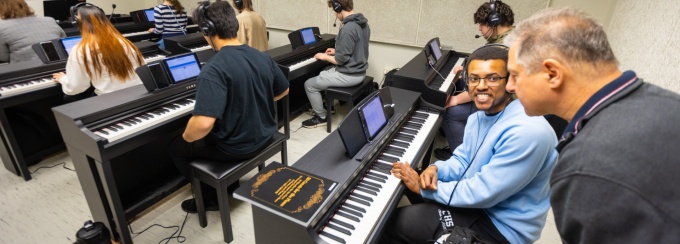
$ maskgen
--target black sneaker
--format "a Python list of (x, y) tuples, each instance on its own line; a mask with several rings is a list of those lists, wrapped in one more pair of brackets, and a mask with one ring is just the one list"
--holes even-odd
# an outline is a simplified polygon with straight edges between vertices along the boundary
[[(182, 202), (181, 206), (183, 211), (184, 211), (188, 213), (197, 213), (197, 209), (195, 199), (191, 198), (193, 199), (188, 199)], [(207, 211), (219, 211), (219, 206), (216, 201), (211, 201), (206, 204), (205, 209)]]
[(310, 119), (306, 120), (302, 122), (302, 126), (307, 128), (311, 127), (315, 127), (320, 124), (324, 124), (328, 121), (327, 120), (326, 118), (322, 118), (317, 115), (315, 115)]
[(452, 155), (451, 149), (448, 146), (443, 148), (438, 148), (434, 150), (434, 154), (437, 159), (442, 160), (448, 160)]

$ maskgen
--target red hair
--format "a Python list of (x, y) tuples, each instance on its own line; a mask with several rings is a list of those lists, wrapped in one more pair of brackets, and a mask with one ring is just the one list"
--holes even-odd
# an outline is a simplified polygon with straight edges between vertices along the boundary
[[(139, 66), (144, 63), (143, 57), (137, 47), (119, 33), (119, 32), (106, 17), (104, 13), (99, 8), (88, 6), (78, 7), (79, 27), (81, 31), (82, 39), (79, 46), (79, 50), (83, 55), (87, 74), (91, 77), (101, 75), (103, 67), (107, 68), (111, 76), (123, 82), (135, 74), (133, 61), (129, 58), (128, 54), (134, 52), (136, 55), (135, 60)], [(90, 55), (85, 55), (89, 52)]]

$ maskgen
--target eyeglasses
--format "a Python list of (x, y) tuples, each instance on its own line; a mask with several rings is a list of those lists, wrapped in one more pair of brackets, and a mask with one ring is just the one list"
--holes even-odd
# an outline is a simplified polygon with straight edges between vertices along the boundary
[(477, 77), (468, 77), (467, 80), (467, 84), (470, 86), (476, 86), (480, 84), (483, 79), (485, 81), (487, 86), (494, 87), (500, 85), (500, 81), (509, 77), (509, 76), (504, 77), (496, 76), (491, 76), (489, 77), (483, 77), (485, 78)]

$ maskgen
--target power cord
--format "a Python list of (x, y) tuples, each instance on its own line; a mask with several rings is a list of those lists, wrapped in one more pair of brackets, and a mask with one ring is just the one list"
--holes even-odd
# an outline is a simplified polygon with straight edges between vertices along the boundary
[[(135, 233), (132, 229), (130, 224), (134, 219), (134, 218), (129, 221), (128, 222), (128, 227), (130, 231), (131, 234), (135, 234), (135, 237), (143, 233), (153, 227), (156, 226), (166, 229), (177, 228), (170, 236), (163, 239), (159, 241), (159, 244), (161, 244), (164, 240), (166, 244), (168, 244), (170, 240), (175, 239), (177, 239), (178, 244), (179, 243), (183, 243), (186, 241), (186, 237), (181, 235), (182, 232), (186, 222), (187, 222), (188, 216), (189, 213), (187, 212), (183, 221), (181, 225), (182, 226), (165, 226), (158, 224), (154, 224), (149, 226), (143, 230), (138, 233)], [(192, 195), (193, 197), (193, 193), (192, 191)], [(177, 236), (174, 235), (177, 234)]]
[(41, 169), (48, 168), (52, 168), (56, 167), (60, 165), (62, 165), (63, 168), (69, 170), (69, 171), (73, 171), (75, 172), (76, 170), (66, 167), (66, 163), (64, 162), (63, 162), (50, 166), (43, 166), (39, 167), (30, 173), (33, 174), (40, 170)]

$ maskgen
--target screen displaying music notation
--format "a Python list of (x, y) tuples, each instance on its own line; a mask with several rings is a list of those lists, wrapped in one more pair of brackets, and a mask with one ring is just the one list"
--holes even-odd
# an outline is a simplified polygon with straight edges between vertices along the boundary
[(144, 12), (148, 21), (150, 22), (154, 22), (155, 20), (154, 14), (154, 10), (152, 9), (147, 9), (149, 10), (144, 10)]
[(302, 34), (303, 41), (305, 45), (311, 44), (316, 42), (315, 36), (312, 28), (308, 28), (300, 30), (301, 36)]
[(166, 64), (170, 73), (174, 83), (176, 84), (189, 79), (197, 77), (200, 72), (200, 67), (198, 62), (194, 53), (190, 53), (188, 54), (179, 56), (166, 59), (164, 61)]
[(72, 48), (79, 43), (82, 39), (82, 37), (80, 36), (77, 36), (73, 37), (61, 38), (60, 41), (65, 51), (68, 55), (70, 55)]
[(367, 134), (369, 140), (372, 140), (385, 125), (386, 125), (387, 121), (383, 108), (380, 96), (377, 95), (374, 97), (360, 109), (360, 113), (362, 114), (364, 126), (368, 133)]

